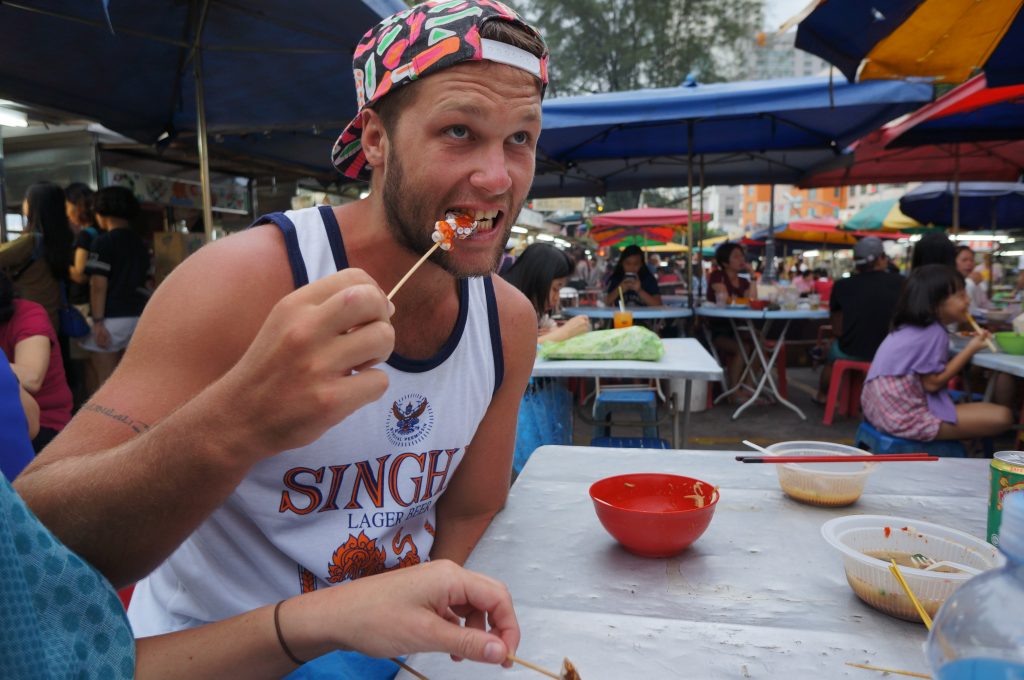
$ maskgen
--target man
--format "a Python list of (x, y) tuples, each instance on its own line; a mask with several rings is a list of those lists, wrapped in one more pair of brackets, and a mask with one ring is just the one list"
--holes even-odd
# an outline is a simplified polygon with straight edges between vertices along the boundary
[[(353, 60), (360, 110), (334, 146), (334, 163), (344, 174), (371, 180), (369, 198), (334, 209), (325, 206), (269, 216), (266, 224), (207, 246), (181, 265), (153, 295), (120, 368), (21, 480), (17, 488), (47, 525), (118, 584), (130, 582), (161, 566), (137, 586), (130, 612), (136, 635), (143, 636), (214, 621), (303, 592), (441, 557), (462, 564), (507, 495), (518, 405), (532, 367), (537, 330), (533, 309), (525, 298), (491, 274), (532, 181), (548, 55), (538, 34), (499, 2), (421, 4), (387, 19), (366, 35)], [(432, 257), (389, 303), (384, 295), (432, 244), (433, 225), (450, 211), (472, 214), (480, 223), (475, 235)], [(93, 459), (73, 488), (52, 486), (79, 465), (84, 451)], [(109, 463), (107, 475), (95, 474), (97, 457)], [(104, 522), (110, 532), (83, 531)], [(122, 443), (134, 436), (132, 456)]]
[(831, 343), (825, 365), (822, 370), (816, 402), (824, 403), (831, 377), (831, 365), (838, 359), (871, 362), (877, 349), (888, 333), (892, 314), (902, 289), (903, 279), (901, 275), (888, 271), (889, 259), (885, 253), (882, 241), (876, 237), (864, 237), (854, 245), (854, 262), (857, 273), (848, 278), (836, 280), (832, 288), (830, 300), (831, 320), (835, 340)]

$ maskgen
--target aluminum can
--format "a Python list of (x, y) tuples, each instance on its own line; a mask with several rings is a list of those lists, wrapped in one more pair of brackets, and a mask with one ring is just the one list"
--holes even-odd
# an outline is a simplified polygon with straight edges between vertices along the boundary
[(994, 454), (991, 465), (990, 488), (990, 499), (988, 512), (987, 533), (988, 542), (998, 547), (998, 536), (1001, 520), (1003, 506), (1006, 496), (1012, 493), (1024, 492), (1024, 452), (1018, 451), (1002, 451)]

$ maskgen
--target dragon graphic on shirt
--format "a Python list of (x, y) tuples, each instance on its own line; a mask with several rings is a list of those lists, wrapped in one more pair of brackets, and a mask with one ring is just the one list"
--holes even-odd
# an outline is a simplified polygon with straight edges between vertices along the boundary
[[(335, 583), (361, 578), (416, 565), (422, 561), (411, 533), (403, 534), (401, 528), (395, 532), (391, 544), (394, 556), (401, 556), (396, 564), (390, 567), (386, 566), (387, 552), (385, 547), (377, 547), (377, 539), (370, 539), (362, 530), (358, 536), (349, 535), (348, 539), (333, 553), (331, 561), (328, 566), (328, 582)], [(424, 527), (430, 535), (434, 535), (434, 528), (427, 521)]]

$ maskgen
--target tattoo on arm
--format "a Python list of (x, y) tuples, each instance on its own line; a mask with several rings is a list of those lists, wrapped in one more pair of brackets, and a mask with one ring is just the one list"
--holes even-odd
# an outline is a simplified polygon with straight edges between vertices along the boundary
[(80, 410), (94, 412), (108, 417), (124, 424), (131, 428), (137, 433), (141, 433), (146, 431), (151, 427), (147, 424), (135, 420), (127, 414), (117, 412), (115, 409), (97, 404), (87, 404)]

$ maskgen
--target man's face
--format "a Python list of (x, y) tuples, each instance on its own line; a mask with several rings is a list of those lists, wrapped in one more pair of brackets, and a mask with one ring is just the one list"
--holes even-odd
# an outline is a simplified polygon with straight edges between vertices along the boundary
[(386, 163), (374, 172), (383, 172), (382, 196), (390, 229), (398, 244), (419, 255), (434, 246), (431, 237), (436, 221), (443, 220), (448, 211), (464, 212), (479, 219), (481, 225), (469, 239), (456, 240), (451, 252), (436, 251), (431, 260), (456, 277), (479, 276), (494, 271), (533, 179), (536, 145), (541, 126), (541, 97), (537, 80), (519, 69), (491, 63), (466, 63), (435, 74), (414, 85), (417, 89), (400, 113), (390, 135)]

